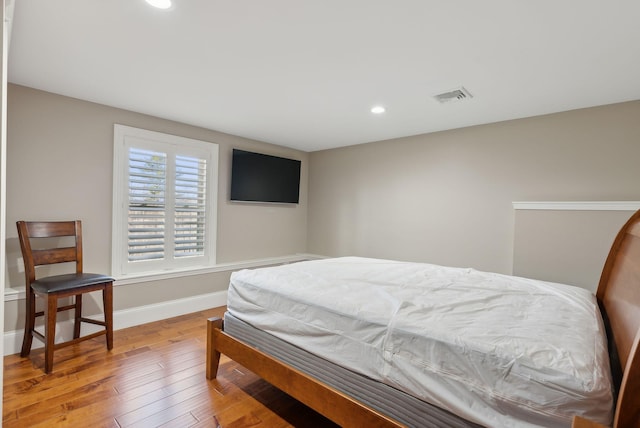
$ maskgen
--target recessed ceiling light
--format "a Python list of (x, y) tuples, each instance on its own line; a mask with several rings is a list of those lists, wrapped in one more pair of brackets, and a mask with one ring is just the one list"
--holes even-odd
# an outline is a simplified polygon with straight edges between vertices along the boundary
[(171, 0), (146, 0), (146, 2), (152, 6), (153, 6), (160, 9), (169, 9), (172, 5)]
[(385, 107), (378, 105), (377, 106), (373, 106), (370, 111), (374, 114), (381, 114), (385, 112), (386, 111)]

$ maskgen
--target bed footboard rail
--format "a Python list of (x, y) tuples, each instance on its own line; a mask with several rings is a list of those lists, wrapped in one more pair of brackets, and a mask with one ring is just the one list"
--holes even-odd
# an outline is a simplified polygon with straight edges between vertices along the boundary
[(218, 318), (207, 319), (207, 338), (206, 373), (207, 379), (215, 379), (218, 371), (220, 355), (223, 354), (245, 367), (276, 387), (325, 416), (344, 427), (404, 427), (404, 425), (363, 404), (330, 386), (231, 336), (224, 332), (222, 319)]

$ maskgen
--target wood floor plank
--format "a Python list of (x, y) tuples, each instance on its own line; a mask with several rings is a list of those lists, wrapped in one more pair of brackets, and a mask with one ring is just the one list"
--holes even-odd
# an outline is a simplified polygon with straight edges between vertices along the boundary
[[(132, 426), (142, 420), (150, 417), (158, 413), (169, 411), (174, 411), (173, 406), (181, 406), (183, 402), (195, 396), (206, 394), (208, 387), (207, 385), (201, 383), (181, 389), (172, 394), (140, 407), (133, 411), (120, 415), (116, 419), (121, 426)], [(152, 423), (146, 426), (154, 426)]]
[(163, 425), (157, 425), (162, 428), (183, 428), (186, 426), (190, 426), (194, 425), (199, 421), (190, 413), (186, 413), (181, 416), (162, 424)]
[(33, 350), (29, 359), (14, 355), (4, 357), (3, 424), (4, 428), (23, 427), (49, 427), (53, 426), (122, 428), (137, 427), (219, 427), (223, 428), (250, 427), (336, 427), (331, 422), (272, 386), (235, 362), (222, 355), (217, 380), (206, 380), (205, 373), (206, 319), (223, 314), (225, 308), (221, 307), (121, 330), (114, 332), (114, 349), (108, 353), (103, 338), (96, 338), (55, 352), (53, 373), (45, 375), (42, 369), (44, 362), (42, 349)]

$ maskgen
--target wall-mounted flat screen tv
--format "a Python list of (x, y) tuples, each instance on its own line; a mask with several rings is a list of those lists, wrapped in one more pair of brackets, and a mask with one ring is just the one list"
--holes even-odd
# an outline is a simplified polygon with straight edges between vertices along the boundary
[(235, 149), (233, 149), (232, 162), (231, 193), (229, 198), (233, 201), (289, 203), (299, 203), (301, 161)]

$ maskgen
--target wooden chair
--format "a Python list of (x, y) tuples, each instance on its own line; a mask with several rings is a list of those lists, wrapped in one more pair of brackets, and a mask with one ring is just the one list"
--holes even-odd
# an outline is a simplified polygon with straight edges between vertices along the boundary
[[(50, 373), (53, 366), (53, 356), (54, 350), (102, 335), (106, 335), (107, 349), (111, 350), (113, 346), (113, 320), (112, 287), (114, 278), (106, 275), (83, 272), (82, 243), (82, 232), (81, 221), (48, 222), (32, 222), (18, 221), (17, 225), (20, 244), (25, 266), (26, 290), (26, 321), (21, 356), (26, 358), (30, 353), (34, 335), (45, 343), (45, 372)], [(104, 313), (104, 322), (82, 317), (82, 295), (85, 293), (102, 290)], [(57, 312), (72, 310), (75, 310), (73, 340), (55, 344), (55, 336)], [(36, 266), (61, 263), (75, 262), (75, 273), (55, 275), (36, 278)], [(81, 337), (80, 332), (82, 322), (104, 326), (103, 330)], [(35, 330), (35, 318), (44, 315), (44, 335)], [(75, 302), (58, 308), (58, 299), (75, 295)], [(43, 297), (46, 301), (43, 311), (36, 312), (36, 296)], [(64, 245), (68, 245), (66, 240), (74, 239), (74, 246), (61, 246), (60, 241)]]

